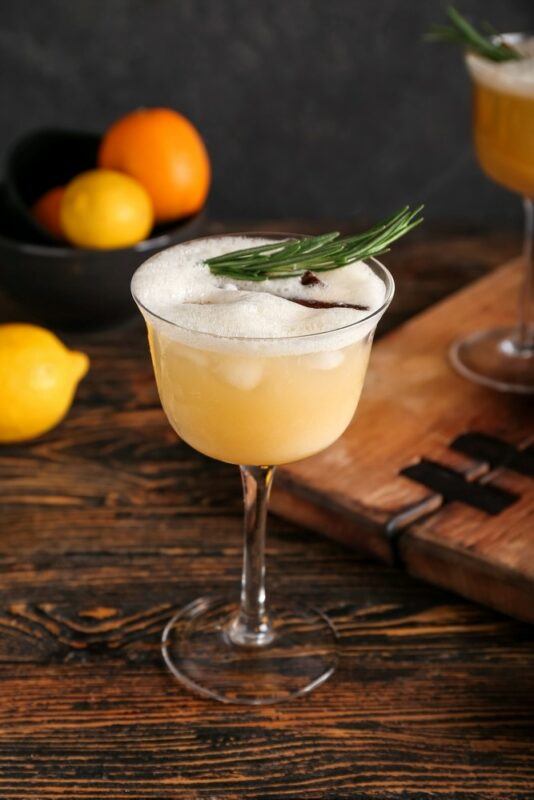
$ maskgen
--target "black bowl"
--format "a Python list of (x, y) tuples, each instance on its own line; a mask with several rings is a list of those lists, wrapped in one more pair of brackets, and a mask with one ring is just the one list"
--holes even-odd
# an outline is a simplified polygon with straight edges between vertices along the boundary
[(129, 284), (134, 271), (149, 256), (165, 248), (194, 237), (202, 230), (203, 213), (172, 223), (156, 226), (150, 238), (132, 247), (105, 251), (75, 248), (57, 241), (34, 219), (30, 208), (48, 189), (67, 184), (74, 176), (97, 166), (97, 155), (100, 139), (99, 135), (77, 131), (42, 129), (28, 133), (17, 141), (7, 156), (5, 184), (0, 186), (0, 287), (25, 308), (31, 317), (55, 328), (70, 330), (97, 328), (121, 322), (136, 312), (130, 293)]
[(84, 330), (104, 327), (120, 323), (136, 313), (136, 308), (130, 294), (131, 277), (139, 265), (151, 255), (163, 249), (195, 237), (201, 231), (204, 220), (203, 212), (160, 229), (155, 236), (129, 248), (109, 250), (87, 250), (58, 245), (41, 244), (26, 241), (25, 226), (7, 198), (6, 187), (0, 185), (0, 288), (25, 308), (31, 318), (53, 328), (63, 330)]
[(47, 129), (40, 129), (26, 134), (17, 141), (8, 153), (5, 164), (5, 202), (9, 205), (12, 216), (17, 218), (19, 227), (28, 242), (57, 245), (57, 241), (33, 216), (31, 209), (38, 199), (49, 189), (67, 184), (78, 174), (97, 167), (97, 159), (100, 137), (95, 134), (78, 131)]

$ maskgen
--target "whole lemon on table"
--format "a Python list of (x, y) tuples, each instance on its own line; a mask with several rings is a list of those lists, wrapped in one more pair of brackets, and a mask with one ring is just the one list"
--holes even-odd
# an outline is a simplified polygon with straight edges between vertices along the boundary
[(89, 365), (89, 358), (81, 352), (69, 351), (53, 333), (40, 327), (28, 324), (1, 324), (0, 329), (0, 442), (5, 443), (25, 441), (45, 433), (59, 423), (70, 408), (77, 385), (87, 372)]
[(138, 181), (131, 177), (112, 170), (96, 169), (80, 174), (67, 185), (61, 203), (60, 215), (62, 228), (67, 239), (76, 246), (94, 249), (111, 249), (131, 246), (146, 238), (152, 228), (154, 217), (152, 202), (146, 190)]
[(146, 188), (153, 202), (156, 220), (163, 222), (190, 215), (200, 210), (206, 200), (211, 180), (210, 160), (203, 139), (192, 123), (184, 116), (169, 108), (149, 108), (137, 110), (124, 116), (112, 125), (103, 137), (98, 156), (99, 166), (123, 172), (135, 178)]

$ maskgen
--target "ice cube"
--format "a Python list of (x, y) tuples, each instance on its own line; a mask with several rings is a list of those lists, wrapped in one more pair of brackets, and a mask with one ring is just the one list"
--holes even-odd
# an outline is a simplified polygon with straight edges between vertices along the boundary
[(307, 362), (310, 367), (314, 369), (329, 370), (336, 368), (344, 361), (345, 355), (343, 350), (337, 350), (333, 351), (326, 351), (312, 354), (307, 357)]
[(197, 348), (186, 346), (182, 347), (182, 355), (199, 366), (204, 367), (208, 365), (209, 359), (207, 353)]
[(236, 388), (241, 390), (248, 391), (252, 390), (258, 386), (263, 376), (263, 366), (260, 359), (256, 359), (241, 357), (225, 357), (218, 364), (216, 370), (219, 376), (225, 381)]

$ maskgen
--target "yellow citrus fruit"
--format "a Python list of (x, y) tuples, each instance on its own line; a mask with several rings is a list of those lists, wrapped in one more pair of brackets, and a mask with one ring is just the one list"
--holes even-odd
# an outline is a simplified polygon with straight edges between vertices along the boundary
[(0, 442), (5, 443), (25, 441), (45, 433), (59, 423), (70, 408), (77, 385), (87, 372), (89, 365), (88, 357), (80, 352), (69, 351), (53, 333), (41, 327), (22, 324), (0, 324)]
[(60, 214), (62, 228), (67, 239), (77, 246), (94, 249), (111, 249), (131, 246), (146, 238), (152, 228), (154, 217), (153, 205), (149, 195), (144, 187), (132, 177), (112, 170), (96, 169), (80, 174), (69, 183), (62, 198)]

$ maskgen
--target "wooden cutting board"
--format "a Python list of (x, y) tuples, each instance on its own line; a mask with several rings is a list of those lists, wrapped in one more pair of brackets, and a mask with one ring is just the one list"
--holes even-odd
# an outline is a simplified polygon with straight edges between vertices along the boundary
[(315, 457), (279, 469), (272, 500), (273, 512), (352, 546), (384, 562), (398, 565), (412, 574), (520, 618), (534, 623), (534, 397), (504, 395), (470, 383), (453, 372), (446, 355), (450, 344), (457, 337), (479, 329), (510, 323), (514, 317), (521, 275), (520, 262), (515, 260), (407, 322), (375, 345), (364, 392), (355, 420), (337, 443)]

